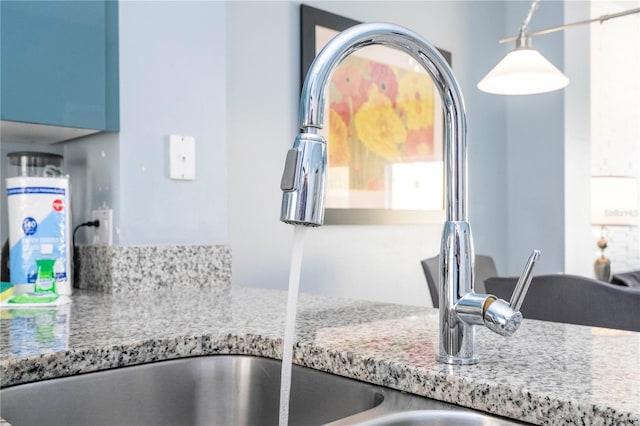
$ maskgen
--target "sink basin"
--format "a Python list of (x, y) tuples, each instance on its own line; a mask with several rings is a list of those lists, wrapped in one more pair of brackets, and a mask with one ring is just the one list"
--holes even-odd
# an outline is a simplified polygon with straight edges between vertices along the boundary
[(454, 425), (459, 426), (490, 425), (504, 425), (519, 424), (514, 422), (479, 413), (467, 411), (457, 408), (433, 409), (399, 412), (383, 415), (370, 415), (373, 413), (368, 413), (369, 420), (356, 421), (351, 417), (345, 422), (340, 421), (329, 425), (384, 426), (421, 426), (428, 425), (433, 426), (437, 425), (446, 426)]
[[(278, 425), (280, 362), (275, 360), (244, 356), (209, 356), (174, 360), (103, 371), (15, 386), (0, 390), (1, 416), (15, 426), (40, 425), (184, 425)], [(500, 418), (492, 417), (467, 409), (294, 365), (292, 375), (290, 417), (290, 425), (312, 425), (316, 424), (349, 425), (473, 424), (514, 424)]]

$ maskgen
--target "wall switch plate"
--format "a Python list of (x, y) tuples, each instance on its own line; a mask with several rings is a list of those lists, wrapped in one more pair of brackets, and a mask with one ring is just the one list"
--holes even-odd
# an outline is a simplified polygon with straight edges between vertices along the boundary
[(195, 138), (190, 136), (170, 135), (169, 159), (170, 171), (170, 178), (177, 180), (195, 180)]
[(100, 223), (98, 227), (93, 227), (93, 236), (92, 245), (110, 246), (113, 245), (113, 209), (106, 209), (104, 210), (92, 210), (92, 220), (99, 220)]

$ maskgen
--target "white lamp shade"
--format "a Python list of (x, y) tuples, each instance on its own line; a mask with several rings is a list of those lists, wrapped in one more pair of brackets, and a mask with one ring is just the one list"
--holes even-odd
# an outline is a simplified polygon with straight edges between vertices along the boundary
[(510, 52), (478, 83), (477, 87), (484, 92), (505, 95), (521, 95), (543, 93), (565, 88), (569, 83), (569, 79), (541, 54), (536, 49), (522, 48)]
[(593, 176), (591, 180), (591, 208), (592, 224), (596, 225), (619, 226), (632, 226), (639, 223), (638, 199), (639, 195), (638, 190), (637, 181), (634, 177), (611, 176)]

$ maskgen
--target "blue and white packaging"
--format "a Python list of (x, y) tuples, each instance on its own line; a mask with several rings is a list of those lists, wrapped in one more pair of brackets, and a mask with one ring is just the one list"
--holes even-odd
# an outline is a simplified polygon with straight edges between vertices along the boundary
[(70, 243), (71, 234), (69, 181), (68, 177), (7, 177), (7, 190), (10, 252), (10, 278), (16, 294), (33, 291), (38, 271), (36, 263), (37, 259), (55, 259), (54, 271), (56, 284), (56, 292), (63, 295), (72, 294)]

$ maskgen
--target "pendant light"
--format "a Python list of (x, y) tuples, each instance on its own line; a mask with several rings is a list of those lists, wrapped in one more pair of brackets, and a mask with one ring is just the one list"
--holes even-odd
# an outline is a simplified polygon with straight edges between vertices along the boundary
[(569, 79), (539, 52), (531, 47), (531, 40), (532, 36), (542, 35), (564, 30), (570, 27), (597, 22), (602, 23), (607, 20), (640, 12), (640, 7), (609, 15), (604, 15), (593, 19), (577, 22), (530, 33), (526, 30), (540, 0), (533, 0), (526, 17), (517, 36), (506, 38), (499, 41), (501, 43), (516, 41), (516, 48), (510, 52), (478, 83), (477, 87), (484, 92), (503, 95), (522, 95), (544, 93), (561, 89), (569, 85)]
[(531, 37), (522, 32), (518, 37), (516, 43), (516, 48), (510, 52), (478, 83), (477, 87), (484, 92), (503, 95), (522, 95), (544, 93), (564, 88), (569, 84), (569, 79), (539, 52), (531, 47)]

